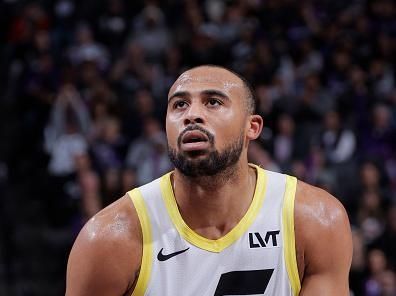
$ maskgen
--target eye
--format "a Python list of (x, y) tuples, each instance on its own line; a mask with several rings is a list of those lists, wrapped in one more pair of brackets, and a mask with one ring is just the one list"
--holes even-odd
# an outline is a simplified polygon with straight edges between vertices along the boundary
[(208, 103), (206, 103), (210, 106), (217, 106), (221, 105), (221, 101), (215, 98), (210, 98), (209, 100), (208, 98)]
[(187, 106), (187, 103), (185, 101), (179, 100), (180, 101), (176, 101), (173, 106), (175, 110), (176, 109), (180, 109), (183, 108)]

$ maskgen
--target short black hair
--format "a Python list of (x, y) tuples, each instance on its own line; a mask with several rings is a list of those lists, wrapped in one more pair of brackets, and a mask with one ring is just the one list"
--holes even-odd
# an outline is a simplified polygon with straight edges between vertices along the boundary
[(227, 71), (233, 74), (239, 78), (241, 80), (244, 87), (247, 95), (246, 99), (247, 105), (247, 110), (250, 115), (255, 114), (257, 106), (257, 101), (255, 96), (255, 92), (252, 86), (244, 76), (235, 71), (230, 69), (223, 66), (212, 64), (205, 64), (197, 66), (191, 68), (186, 71), (189, 71), (198, 68), (205, 67), (209, 67), (222, 69)]

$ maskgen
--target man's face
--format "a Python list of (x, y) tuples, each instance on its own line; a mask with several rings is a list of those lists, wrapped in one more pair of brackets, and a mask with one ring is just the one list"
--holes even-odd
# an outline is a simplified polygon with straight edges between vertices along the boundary
[(166, 121), (169, 155), (172, 162), (184, 175), (194, 177), (215, 175), (232, 166), (238, 161), (245, 145), (245, 133), (247, 120), (246, 91), (242, 82), (237, 76), (221, 68), (205, 67), (200, 67), (183, 73), (171, 88), (168, 97), (168, 104)]

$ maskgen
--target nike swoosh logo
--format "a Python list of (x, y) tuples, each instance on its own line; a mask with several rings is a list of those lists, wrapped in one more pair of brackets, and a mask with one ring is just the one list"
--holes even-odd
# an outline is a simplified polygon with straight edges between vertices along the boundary
[(187, 251), (188, 249), (189, 251), (189, 247), (185, 249), (180, 251), (174, 252), (169, 254), (165, 254), (161, 253), (163, 252), (163, 247), (160, 251), (157, 256), (157, 259), (160, 261), (165, 261), (171, 258)]

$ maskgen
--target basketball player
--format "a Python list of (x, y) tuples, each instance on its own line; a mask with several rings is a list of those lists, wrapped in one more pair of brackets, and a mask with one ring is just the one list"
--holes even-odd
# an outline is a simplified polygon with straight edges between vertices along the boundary
[(100, 212), (87, 223), (75, 241), (68, 263), (66, 296), (135, 295), (166, 296), (259, 295), (285, 296), (290, 295), (338, 295), (349, 295), (348, 280), (352, 249), (350, 229), (346, 212), (339, 202), (327, 192), (299, 181), (293, 177), (267, 171), (247, 162), (248, 143), (258, 137), (264, 124), (262, 118), (254, 113), (255, 105), (251, 89), (243, 78), (224, 68), (213, 66), (200, 66), (187, 71), (180, 76), (171, 88), (168, 97), (166, 124), (170, 158), (175, 166), (175, 170), (148, 184), (130, 191), (122, 198)]

